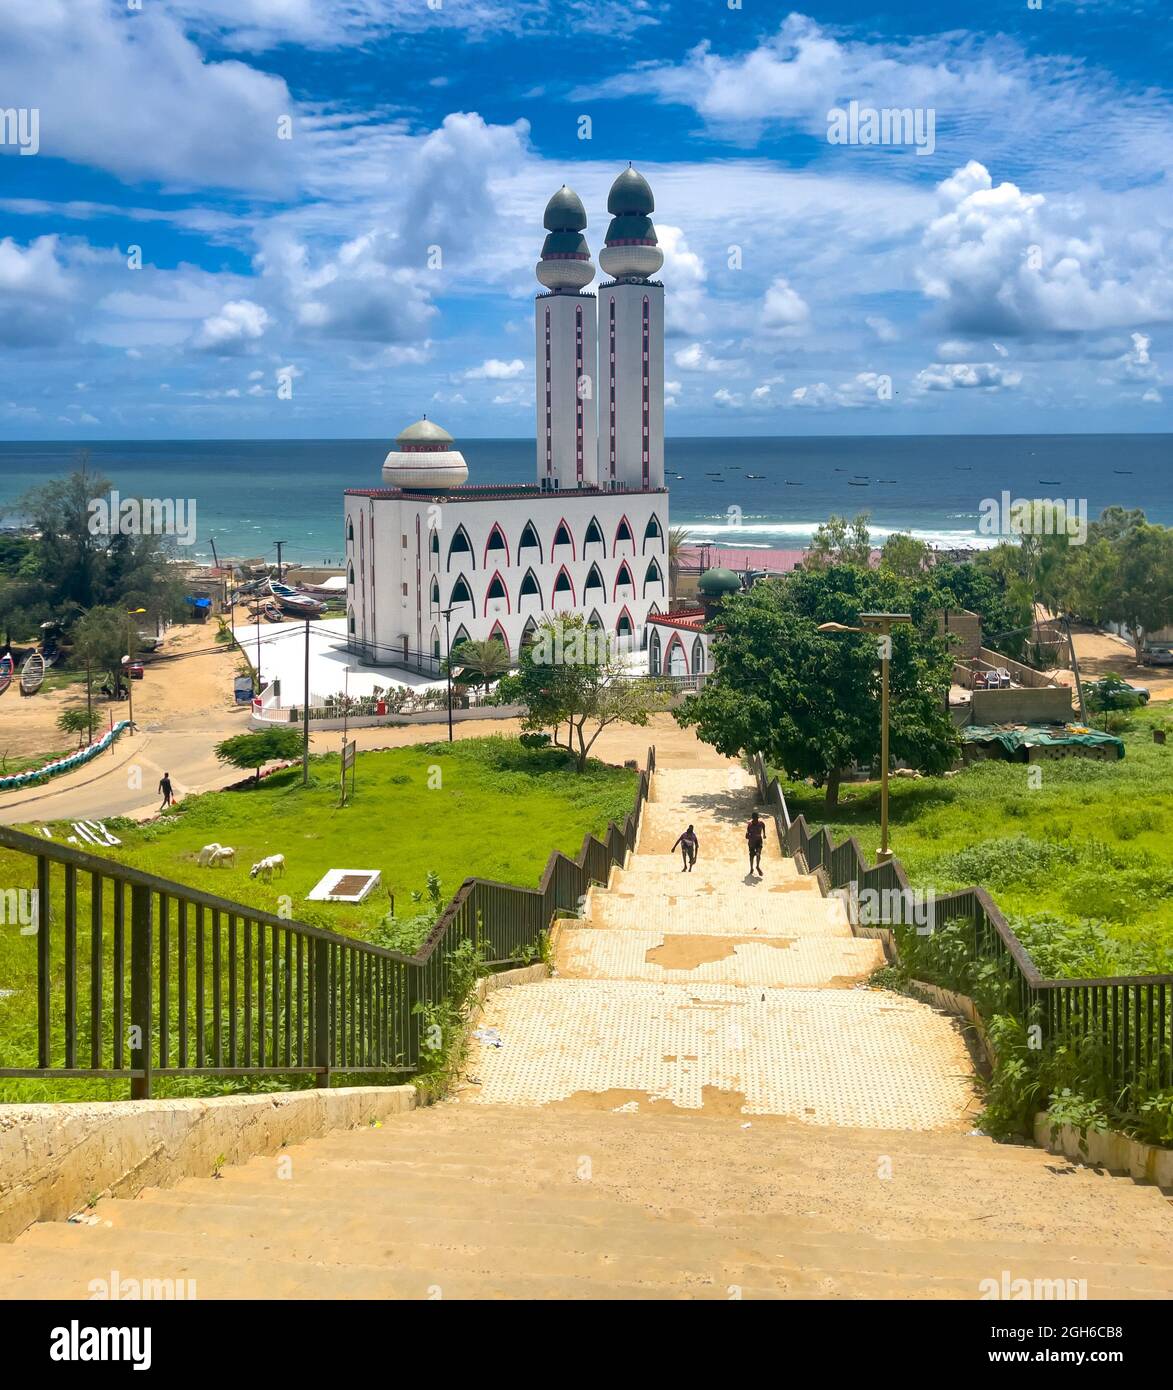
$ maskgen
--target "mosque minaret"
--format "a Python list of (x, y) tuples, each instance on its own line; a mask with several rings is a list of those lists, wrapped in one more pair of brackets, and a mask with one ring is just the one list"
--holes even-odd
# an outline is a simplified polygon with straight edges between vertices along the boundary
[(664, 263), (651, 218), (655, 202), (647, 181), (630, 165), (614, 182), (608, 200), (610, 221), (598, 263), (609, 278), (593, 293), (588, 289), (596, 275), (586, 237), (587, 213), (578, 195), (564, 185), (550, 199), (544, 213), (545, 238), (535, 272), (542, 289), (536, 298), (536, 481), (480, 483), (452, 435), (426, 416), (401, 432), (383, 463), (381, 486), (346, 489), (345, 500), (348, 648), (364, 663), (437, 675), (446, 652), (466, 640), (500, 640), (514, 660), (545, 618), (574, 611), (630, 648), (644, 646), (660, 670), (660, 623), (675, 624), (664, 629), (663, 670), (704, 670), (704, 636), (668, 616), (668, 494), (664, 485), (663, 286), (652, 278)]

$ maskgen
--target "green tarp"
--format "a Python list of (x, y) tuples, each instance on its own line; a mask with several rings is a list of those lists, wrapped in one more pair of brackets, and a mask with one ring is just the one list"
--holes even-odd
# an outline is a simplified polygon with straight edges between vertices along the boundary
[(1114, 746), (1118, 760), (1125, 756), (1125, 745), (1120, 738), (1106, 733), (1086, 729), (1082, 726), (1063, 726), (1011, 727), (970, 725), (962, 728), (962, 742), (985, 745), (997, 744), (1011, 754), (1033, 746), (1064, 746), (1079, 745), (1087, 747)]

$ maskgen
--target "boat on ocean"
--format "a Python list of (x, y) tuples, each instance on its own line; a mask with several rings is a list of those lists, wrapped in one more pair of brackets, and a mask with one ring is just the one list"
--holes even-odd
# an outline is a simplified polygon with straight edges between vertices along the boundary
[(43, 655), (38, 651), (34, 651), (27, 658), (20, 671), (20, 687), (22, 695), (32, 695), (39, 689), (44, 679), (45, 671), (45, 661)]
[(14, 671), (14, 665), (12, 656), (8, 654), (0, 658), (0, 694), (4, 693), (11, 683)]

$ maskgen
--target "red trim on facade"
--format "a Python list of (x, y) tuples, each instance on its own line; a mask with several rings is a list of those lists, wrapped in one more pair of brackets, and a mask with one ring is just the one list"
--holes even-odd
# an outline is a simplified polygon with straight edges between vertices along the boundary
[[(613, 589), (612, 603), (616, 601), (618, 589), (622, 583), (626, 582), (632, 590), (633, 598), (635, 595), (636, 587), (633, 574), (627, 560), (624, 560), (617, 571)], [(622, 580), (622, 576), (626, 570), (628, 577), (627, 581)]]
[(507, 654), (510, 654), (510, 644), (506, 632), (501, 624), (498, 620), (494, 624), (489, 633), (488, 640), (492, 640), (496, 637), (503, 645)]
[(577, 561), (577, 549), (572, 528), (563, 515), (555, 528), (551, 546), (550, 563), (554, 563), (556, 546), (560, 543), (557, 538), (559, 530), (564, 525), (569, 536), (572, 549), (572, 558)]
[(623, 524), (626, 523), (631, 542), (633, 547), (630, 559), (636, 557), (636, 544), (634, 536), (634, 531), (626, 514), (623, 514), (617, 524), (613, 543), (612, 554), (613, 558), (618, 558), (619, 532)]
[(635, 628), (634, 621), (631, 612), (625, 603), (616, 622), (616, 633), (619, 634), (620, 626), (619, 626), (624, 614), (626, 614), (631, 632), (634, 636)]
[(554, 605), (556, 605), (559, 591), (558, 582), (564, 574), (567, 581), (570, 585), (572, 604), (577, 605), (577, 601), (576, 592), (573, 579), (564, 563), (555, 578), (551, 601), (554, 611), (558, 611)]
[(507, 585), (499, 571), (495, 570), (486, 587), (483, 616), (487, 617), (488, 603), (492, 601), (500, 601), (496, 598), (491, 599), (489, 592), (492, 588), (494, 581), (500, 581), (507, 607), (507, 612), (512, 613)]

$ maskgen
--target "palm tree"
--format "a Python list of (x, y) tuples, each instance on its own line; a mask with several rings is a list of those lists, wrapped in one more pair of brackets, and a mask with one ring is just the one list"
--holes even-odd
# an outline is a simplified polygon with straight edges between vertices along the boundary
[(677, 586), (679, 574), (682, 548), (688, 544), (688, 532), (686, 528), (680, 527), (673, 527), (669, 529), (668, 540), (669, 596), (673, 600), (677, 595)]
[(449, 664), (454, 677), (460, 677), (464, 682), (475, 685), (482, 685), (486, 688), (509, 671), (511, 664), (508, 652), (503, 642), (495, 637), (484, 641), (466, 640), (453, 649)]

